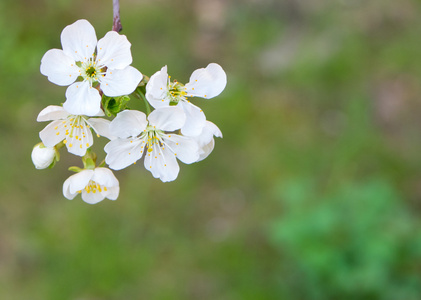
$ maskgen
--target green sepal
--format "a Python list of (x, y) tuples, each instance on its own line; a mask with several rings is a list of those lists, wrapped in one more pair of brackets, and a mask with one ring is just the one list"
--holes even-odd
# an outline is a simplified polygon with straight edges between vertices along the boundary
[(126, 95), (118, 97), (110, 97), (103, 95), (102, 98), (102, 106), (104, 110), (105, 113), (108, 117), (115, 116), (121, 111), (127, 108), (127, 107), (126, 103), (130, 101), (130, 97)]
[(85, 169), (95, 169), (95, 167), (97, 156), (94, 152), (92, 152), (91, 148), (88, 148), (85, 155), (82, 157), (82, 161)]
[(89, 157), (88, 158), (84, 158), (83, 160), (84, 168), (87, 169), (91, 169), (91, 170), (95, 169), (95, 163), (93, 159)]
[(78, 173), (84, 170), (80, 168), (75, 166), (71, 166), (73, 167), (69, 167), (68, 170), (74, 172)]
[(52, 162), (48, 167), (49, 169), (50, 167), (50, 169), (54, 167), (56, 163), (60, 160), (60, 156), (59, 149), (62, 147), (58, 147), (58, 146), (57, 144), (54, 148), (55, 152), (55, 154), (54, 158)]

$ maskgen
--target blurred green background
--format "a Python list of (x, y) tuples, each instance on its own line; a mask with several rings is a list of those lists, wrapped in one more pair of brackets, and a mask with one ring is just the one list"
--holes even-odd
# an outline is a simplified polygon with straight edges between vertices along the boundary
[[(211, 62), (218, 62), (228, 73), (228, 85), (220, 96), (209, 101), (198, 99), (193, 100), (222, 131), (225, 138), (217, 140), (214, 152), (204, 162), (182, 166), (178, 180), (165, 184), (154, 178), (139, 164), (115, 173), (120, 182), (121, 192), (117, 202), (107, 200), (92, 206), (77, 198), (70, 202), (62, 196), (62, 184), (71, 173), (66, 169), (72, 165), (81, 166), (80, 159), (63, 151), (61, 161), (51, 170), (36, 170), (29, 159), (33, 145), (39, 142), (38, 133), (47, 123), (36, 123), (36, 116), (45, 106), (64, 102), (65, 88), (50, 83), (39, 71), (40, 60), (47, 49), (61, 48), (59, 36), (64, 27), (81, 18), (91, 21), (100, 39), (112, 27), (112, 2), (97, 0), (0, 0), (0, 98), (2, 110), (0, 121), (0, 299), (42, 300), (187, 299), (265, 300), (280, 299), (421, 299), (421, 58), (421, 2), (414, 0), (243, 0), (121, 1), (122, 32), (132, 44), (133, 66), (150, 76), (166, 64), (173, 78), (186, 83), (192, 71)], [(94, 147), (102, 161), (105, 139), (96, 139)]]

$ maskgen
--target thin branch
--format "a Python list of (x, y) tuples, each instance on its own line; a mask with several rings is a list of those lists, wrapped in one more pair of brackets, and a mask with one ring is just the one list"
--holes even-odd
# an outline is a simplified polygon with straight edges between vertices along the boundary
[(112, 30), (118, 32), (119, 32), (123, 29), (122, 28), (120, 17), (120, 11), (119, 0), (113, 0), (113, 25)]

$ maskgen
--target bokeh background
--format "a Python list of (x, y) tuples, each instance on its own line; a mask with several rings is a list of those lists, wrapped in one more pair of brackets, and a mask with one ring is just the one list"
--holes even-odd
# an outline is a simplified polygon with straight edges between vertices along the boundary
[[(100, 39), (112, 27), (112, 2), (97, 0), (1, 0), (0, 5), (0, 298), (32, 300), (205, 299), (247, 300), (298, 299), (421, 299), (421, 4), (415, 0), (179, 0), (121, 0), (122, 33), (132, 42), (133, 66), (150, 76), (166, 64), (172, 77), (186, 83), (192, 71), (214, 61), (222, 65), (228, 76), (228, 85), (220, 96), (209, 101), (198, 99), (193, 100), (223, 132), (225, 138), (217, 140), (214, 152), (202, 163), (182, 165), (178, 180), (165, 184), (154, 178), (139, 164), (115, 173), (120, 182), (121, 192), (118, 200), (89, 205), (79, 198), (69, 201), (62, 196), (62, 183), (72, 173), (67, 170), (70, 165), (81, 166), (80, 159), (62, 151), (62, 159), (53, 169), (36, 170), (29, 159), (33, 145), (39, 142), (38, 133), (46, 124), (36, 123), (36, 116), (46, 105), (64, 103), (65, 88), (50, 83), (39, 71), (41, 57), (50, 48), (61, 48), (59, 37), (64, 27), (81, 18), (90, 20)], [(94, 148), (102, 161), (105, 139), (96, 139)], [(132, 108), (142, 108), (142, 104), (132, 100)]]

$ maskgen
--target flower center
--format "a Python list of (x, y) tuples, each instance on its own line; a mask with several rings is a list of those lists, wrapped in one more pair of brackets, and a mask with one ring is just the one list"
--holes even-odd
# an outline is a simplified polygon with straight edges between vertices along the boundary
[[(84, 189), (88, 194), (92, 192), (93, 193), (105, 191), (107, 191), (107, 188), (104, 186), (99, 185), (99, 184), (94, 181), (90, 180), (88, 184)], [(81, 190), (77, 192), (81, 193), (83, 191)]]
[[(74, 143), (79, 142), (86, 138), (90, 129), (90, 125), (87, 124), (84, 116), (76, 115), (70, 115), (67, 119), (62, 121), (65, 131), (65, 138), (62, 142), (66, 145), (69, 141), (68, 147), (72, 147)], [(86, 147), (92, 146), (88, 143), (86, 143)], [(78, 145), (82, 148), (82, 144)], [(57, 136), (59, 133), (57, 131)]]
[(161, 138), (164, 133), (162, 130), (157, 129), (153, 126), (148, 125), (143, 135), (143, 137), (147, 139), (147, 142), (148, 152), (152, 152), (153, 150), (153, 146), (156, 145), (161, 148), (162, 144)]
[(62, 122), (65, 124), (66, 131), (65, 135), (70, 137), (71, 138), (73, 137), (75, 129), (76, 130), (81, 129), (82, 131), (83, 132), (91, 126), (87, 125), (86, 124), (85, 119), (83, 116), (79, 115), (70, 115), (67, 119), (67, 120)]
[(187, 93), (185, 88), (183, 84), (179, 83), (178, 81), (174, 81), (168, 85), (168, 96), (170, 100), (170, 106), (174, 106), (178, 104), (181, 101), (186, 100), (186, 97)]
[(98, 82), (100, 77), (104, 77), (106, 72), (106, 68), (104, 66), (96, 64), (98, 63), (94, 59), (94, 57), (91, 57), (90, 59), (80, 64), (80, 68), (79, 72), (83, 79), (89, 82), (91, 86), (95, 83)]
[(91, 66), (85, 70), (87, 76), (92, 78), (95, 77), (96, 73), (96, 69), (92, 66)]

